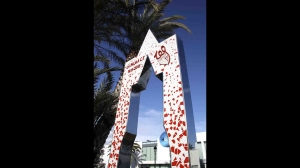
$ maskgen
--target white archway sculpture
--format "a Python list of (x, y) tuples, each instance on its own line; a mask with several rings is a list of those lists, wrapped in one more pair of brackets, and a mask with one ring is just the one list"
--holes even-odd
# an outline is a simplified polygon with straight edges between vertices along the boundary
[(108, 168), (129, 168), (130, 164), (131, 148), (134, 142), (137, 132), (138, 114), (139, 108), (140, 92), (146, 88), (151, 71), (151, 66), (153, 67), (155, 75), (163, 82), (163, 124), (169, 140), (169, 145), (171, 156), (171, 167), (185, 168), (194, 167), (199, 167), (199, 161), (198, 152), (195, 148), (196, 144), (196, 136), (194, 120), (191, 99), (189, 84), (182, 41), (175, 35), (159, 43), (149, 29), (137, 57), (129, 61), (125, 64), (125, 68), (117, 110), (112, 141), (111, 150), (109, 157)]

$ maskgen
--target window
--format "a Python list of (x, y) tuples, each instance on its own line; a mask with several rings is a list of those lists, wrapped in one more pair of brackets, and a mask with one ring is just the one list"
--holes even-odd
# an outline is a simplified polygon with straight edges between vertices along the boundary
[(146, 161), (154, 161), (154, 156), (155, 158), (154, 153), (154, 147), (149, 147), (151, 146), (147, 147), (143, 147), (142, 149), (142, 153), (146, 155), (147, 156), (143, 157), (145, 160)]

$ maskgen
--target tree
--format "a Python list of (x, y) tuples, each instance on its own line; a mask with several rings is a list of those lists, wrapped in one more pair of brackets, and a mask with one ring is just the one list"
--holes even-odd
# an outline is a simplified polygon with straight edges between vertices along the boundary
[[(107, 44), (121, 50), (126, 48), (125, 44), (119, 39), (118, 35), (120, 35), (120, 30), (117, 25), (120, 18), (116, 17), (120, 11), (117, 10), (117, 3), (113, 0), (94, 0), (94, 63), (95, 61), (94, 70), (94, 160), (96, 164), (98, 164), (100, 155), (99, 153), (100, 149), (102, 149), (105, 142), (114, 123), (115, 119), (116, 108), (115, 107), (117, 103), (117, 97), (112, 95), (111, 89), (112, 89), (114, 81), (111, 71), (121, 70), (123, 68), (115, 67), (112, 68), (108, 66), (112, 61), (116, 62), (122, 67), (124, 64), (124, 59), (118, 55), (118, 54), (105, 44)], [(100, 75), (102, 78), (100, 81)]]
[(127, 47), (125, 43), (122, 42), (122, 38), (121, 31), (118, 24), (122, 18), (119, 16), (122, 16), (121, 13), (124, 13), (118, 5), (117, 6), (116, 0), (94, 0), (94, 47), (95, 55), (99, 56), (103, 56), (110, 59), (114, 61), (123, 67), (125, 61), (124, 61), (123, 57), (119, 56), (115, 51), (110, 48), (113, 47), (121, 51), (126, 50)]
[(138, 152), (142, 152), (140, 151), (142, 150), (139, 144), (138, 143), (134, 143), (132, 147), (132, 153)]
[[(94, 61), (95, 59), (94, 70), (94, 158), (95, 164), (99, 164), (100, 150), (102, 149), (105, 142), (109, 134), (110, 129), (114, 125), (116, 109), (114, 108), (117, 102), (117, 97), (113, 95), (112, 91), (112, 87), (114, 80), (112, 75), (112, 71), (117, 71), (122, 68), (116, 67), (109, 67), (109, 60), (102, 56), (95, 56)], [(103, 78), (100, 81), (100, 75)], [(100, 82), (99, 87), (97, 84)]]
[[(135, 142), (134, 143), (131, 150), (133, 154), (134, 153), (137, 152), (141, 152), (142, 149), (141, 148), (139, 144)], [(107, 148), (109, 148), (108, 152), (108, 156), (109, 155), (111, 147), (111, 143)]]
[(147, 155), (145, 154), (143, 154), (139, 152), (134, 152), (136, 153), (132, 153), (131, 160), (131, 168), (136, 168), (138, 165), (138, 168), (141, 168), (141, 164), (144, 162), (141, 162), (145, 159), (141, 158)]
[[(140, 168), (140, 165), (144, 159), (142, 157), (146, 156), (146, 154), (142, 154), (141, 151), (142, 150), (140, 145), (139, 144), (135, 142), (132, 147), (131, 154), (131, 164), (130, 162), (131, 168), (135, 168), (137, 166)], [(108, 155), (110, 154), (111, 144), (106, 148), (109, 148), (107, 156)]]
[(189, 149), (194, 149), (194, 146), (191, 144), (189, 144)]

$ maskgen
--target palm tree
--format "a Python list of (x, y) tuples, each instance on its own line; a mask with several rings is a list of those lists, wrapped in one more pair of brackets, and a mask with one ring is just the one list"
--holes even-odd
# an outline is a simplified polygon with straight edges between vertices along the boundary
[[(100, 159), (99, 161), (100, 155), (99, 151), (102, 149), (105, 142), (114, 123), (115, 119), (116, 108), (115, 107), (117, 103), (117, 97), (113, 96), (111, 90), (113, 86), (114, 81), (111, 71), (121, 70), (122, 68), (116, 67), (110, 67), (109, 64), (113, 61), (117, 63), (122, 67), (123, 67), (124, 63), (124, 59), (118, 55), (118, 54), (108, 46), (113, 46), (119, 50), (123, 50), (126, 49), (126, 44), (122, 43), (119, 36), (120, 34), (120, 30), (117, 24), (120, 19), (117, 15), (123, 11), (118, 11), (117, 3), (113, 0), (94, 0), (94, 63), (95, 61), (94, 68), (94, 158), (95, 166), (99, 165)], [(100, 76), (102, 77), (100, 81)]]
[[(134, 153), (137, 152), (141, 152), (142, 149), (141, 148), (139, 144), (135, 142), (134, 143), (131, 150), (133, 154)], [(106, 148), (110, 149), (108, 151), (108, 156), (110, 154), (111, 144)]]
[(142, 149), (141, 148), (139, 144), (135, 142), (132, 147), (132, 153), (141, 152)]
[[(137, 166), (140, 168), (140, 162), (141, 164), (144, 159), (142, 157), (146, 156), (146, 154), (142, 154), (141, 151), (142, 150), (140, 145), (137, 143), (135, 141), (132, 147), (131, 158), (131, 168), (135, 168)], [(109, 148), (107, 156), (108, 155), (110, 154), (111, 144), (106, 148)]]
[(122, 15), (123, 11), (116, 2), (116, 0), (94, 0), (94, 47), (95, 55), (99, 56), (103, 56), (110, 59), (114, 61), (123, 67), (125, 61), (123, 57), (119, 56), (111, 47), (115, 48), (118, 50), (123, 51), (127, 49), (126, 43), (122, 43), (122, 35), (120, 27), (119, 29), (119, 24), (122, 19)]
[(131, 158), (131, 168), (136, 168), (138, 165), (138, 168), (142, 167), (141, 166), (141, 163), (143, 163), (142, 161), (146, 159), (141, 158), (147, 155), (145, 154), (140, 153), (142, 152), (134, 151), (136, 152), (132, 153)]
[[(116, 67), (109, 67), (109, 60), (102, 56), (95, 56), (94, 73), (94, 159), (96, 165), (99, 162), (100, 152), (109, 134), (109, 132), (114, 123), (115, 119), (115, 114), (116, 110), (114, 107), (119, 99), (112, 94), (112, 86), (114, 82), (112, 74), (112, 71), (117, 71), (122, 68)], [(100, 82), (99, 86), (96, 84)], [(99, 78), (102, 77), (102, 80)]]
[(194, 146), (191, 144), (189, 144), (189, 149), (194, 149)]

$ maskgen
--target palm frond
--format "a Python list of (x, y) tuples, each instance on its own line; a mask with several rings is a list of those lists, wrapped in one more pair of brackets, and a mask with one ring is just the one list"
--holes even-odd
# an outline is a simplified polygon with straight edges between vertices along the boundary
[(95, 48), (94, 49), (96, 50), (96, 54), (97, 56), (101, 56), (106, 57), (106, 58), (114, 61), (123, 67), (125, 64), (125, 59), (117, 54), (116, 52), (111, 49), (108, 49), (97, 44), (94, 44)]
[(169, 22), (174, 21), (180, 19), (185, 19), (185, 17), (180, 15), (176, 15), (168, 17), (167, 17), (160, 20), (160, 22), (161, 24), (165, 22)]
[(159, 25), (161, 26), (157, 29), (160, 30), (165, 30), (163, 29), (168, 30), (174, 30), (178, 28), (182, 28), (189, 32), (190, 34), (191, 32), (191, 30), (185, 25), (181, 23), (177, 22), (166, 22)]
[(95, 55), (94, 58), (94, 62), (99, 62), (108, 63), (109, 65), (110, 62), (111, 61), (104, 56), (102, 55)]

